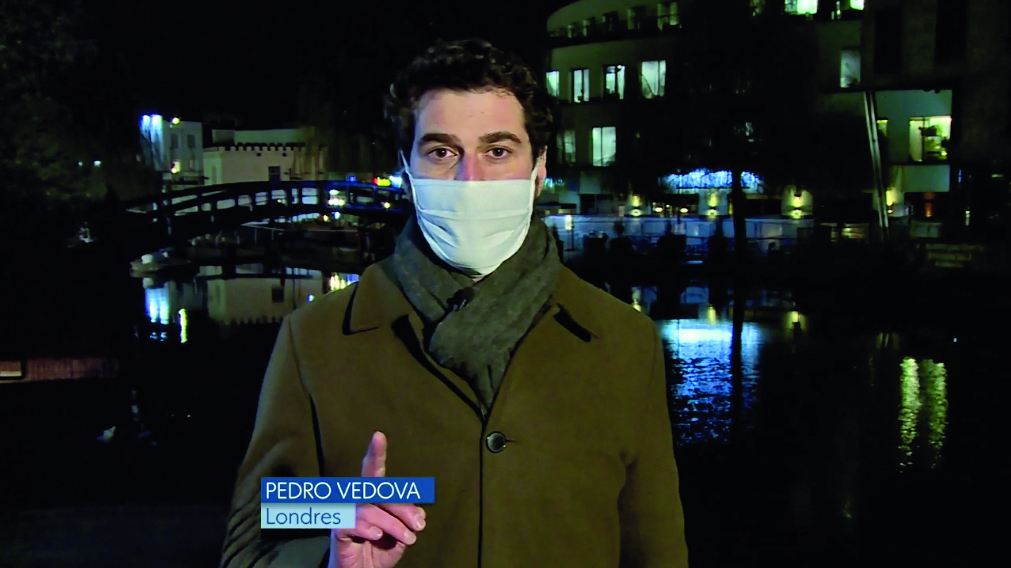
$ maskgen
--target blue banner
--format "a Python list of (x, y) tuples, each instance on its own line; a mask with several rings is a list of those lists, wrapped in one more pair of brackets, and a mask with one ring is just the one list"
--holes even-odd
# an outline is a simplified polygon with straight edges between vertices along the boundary
[(435, 497), (434, 478), (404, 478), (382, 477), (360, 478), (308, 477), (263, 477), (261, 481), (261, 504), (297, 504), (314, 503), (325, 504), (354, 503), (434, 503)]

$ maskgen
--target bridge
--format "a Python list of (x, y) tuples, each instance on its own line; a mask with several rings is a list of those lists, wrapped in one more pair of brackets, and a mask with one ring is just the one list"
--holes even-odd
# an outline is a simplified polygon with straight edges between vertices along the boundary
[(224, 230), (233, 230), (247, 223), (266, 221), (271, 224), (305, 215), (353, 215), (372, 223), (403, 222), (412, 208), (401, 189), (347, 181), (309, 180), (283, 182), (263, 181), (199, 186), (181, 190), (162, 193), (120, 203), (118, 229), (123, 246), (123, 253), (132, 258), (198, 237)]

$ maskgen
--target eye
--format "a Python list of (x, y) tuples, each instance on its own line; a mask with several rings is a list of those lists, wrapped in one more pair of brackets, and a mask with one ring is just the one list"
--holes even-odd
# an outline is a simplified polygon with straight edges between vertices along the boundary
[(506, 157), (510, 153), (509, 149), (502, 147), (495, 147), (490, 150), (493, 157), (498, 158), (502, 158)]
[(445, 159), (451, 155), (450, 149), (443, 147), (439, 147), (441, 148), (436, 148), (430, 151), (428, 155), (440, 160)]

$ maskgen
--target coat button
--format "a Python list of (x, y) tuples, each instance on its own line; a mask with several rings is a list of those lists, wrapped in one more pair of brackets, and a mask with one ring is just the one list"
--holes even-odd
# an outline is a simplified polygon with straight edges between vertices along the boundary
[(486, 445), (489, 450), (494, 453), (499, 453), (506, 447), (506, 438), (503, 433), (496, 431), (487, 436), (486, 441)]

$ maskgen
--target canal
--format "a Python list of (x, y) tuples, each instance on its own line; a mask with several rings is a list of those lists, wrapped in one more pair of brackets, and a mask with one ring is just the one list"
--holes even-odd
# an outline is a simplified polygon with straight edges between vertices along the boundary
[[(982, 313), (969, 304), (908, 323), (854, 325), (854, 313), (805, 311), (787, 290), (752, 289), (735, 295), (725, 282), (687, 281), (664, 287), (632, 287), (631, 304), (655, 320), (668, 357), (669, 401), (692, 566), (901, 564), (958, 565), (978, 563), (1001, 541), (1009, 465), (1003, 443), (1009, 378), (1000, 313)], [(251, 264), (225, 280), (214, 266), (175, 279), (136, 278), (116, 309), (133, 319), (119, 378), (0, 384), (3, 468), (0, 565), (31, 566), (134, 566), (140, 550), (153, 566), (216, 565), (233, 478), (251, 432), (260, 383), (281, 318), (293, 309), (354, 282), (357, 276), (288, 268), (283, 274), (265, 275)]]

